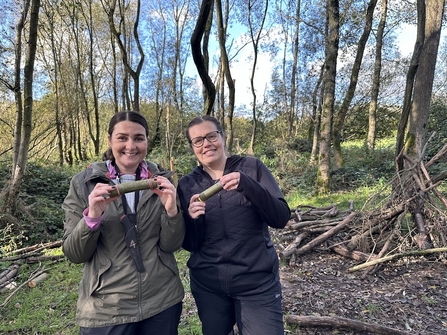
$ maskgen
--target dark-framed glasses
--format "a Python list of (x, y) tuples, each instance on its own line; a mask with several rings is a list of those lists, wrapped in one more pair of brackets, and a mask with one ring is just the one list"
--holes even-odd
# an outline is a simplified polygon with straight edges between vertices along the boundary
[(191, 142), (192, 146), (199, 148), (203, 146), (204, 140), (206, 139), (210, 142), (216, 142), (218, 138), (221, 131), (213, 131), (211, 132), (210, 132), (204, 136), (199, 136), (192, 139), (191, 138), (190, 144)]

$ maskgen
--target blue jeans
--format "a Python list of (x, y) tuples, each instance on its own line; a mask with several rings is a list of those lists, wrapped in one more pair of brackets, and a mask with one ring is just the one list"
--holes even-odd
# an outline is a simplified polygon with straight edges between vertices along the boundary
[(281, 285), (279, 281), (272, 287), (260, 293), (249, 295), (239, 295), (231, 296), (218, 292), (213, 292), (208, 290), (195, 280), (191, 279), (191, 290), (197, 306), (200, 319), (202, 323), (202, 329), (203, 335), (228, 335), (236, 323), (239, 330), (240, 335), (284, 335), (284, 331), (282, 307)]
[(92, 328), (80, 327), (80, 335), (178, 335), (178, 326), (182, 309), (182, 304), (181, 302), (147, 319), (143, 320), (139, 322), (123, 324), (105, 327), (98, 327)]

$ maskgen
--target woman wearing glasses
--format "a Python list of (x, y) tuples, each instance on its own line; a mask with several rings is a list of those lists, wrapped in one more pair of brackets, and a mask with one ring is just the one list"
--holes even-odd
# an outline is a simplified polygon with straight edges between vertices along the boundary
[[(278, 258), (267, 227), (284, 228), (290, 217), (290, 210), (272, 174), (260, 160), (254, 157), (226, 156), (222, 126), (216, 118), (205, 115), (193, 119), (188, 125), (186, 134), (200, 165), (179, 181), (178, 191), (185, 219), (186, 233), (183, 247), (191, 252), (188, 264), (190, 271), (190, 286), (197, 305), (204, 335), (225, 335), (232, 334), (236, 323), (240, 334), (273, 335), (284, 335)], [(218, 182), (222, 184), (223, 189), (203, 202), (198, 199), (200, 193)]]

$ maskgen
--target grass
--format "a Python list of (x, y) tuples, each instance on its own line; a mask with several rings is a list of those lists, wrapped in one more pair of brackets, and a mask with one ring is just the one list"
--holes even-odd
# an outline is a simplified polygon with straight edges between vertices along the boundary
[[(80, 329), (75, 325), (75, 313), (78, 284), (81, 278), (82, 270), (82, 265), (73, 264), (64, 259), (57, 261), (50, 261), (38, 264), (22, 264), (15, 280), (17, 286), (26, 283), (33, 273), (39, 269), (45, 268), (49, 276), (46, 280), (31, 288), (25, 285), (16, 291), (4, 307), (0, 308), (0, 317), (3, 321), (0, 325), (0, 334), (57, 334), (61, 335), (78, 334)], [(2, 304), (14, 291), (10, 290), (0, 294)], [(4, 262), (0, 264), (2, 270), (10, 265)], [(55, 253), (62, 254), (60, 250)]]
[[(72, 263), (64, 258), (57, 261), (51, 261), (39, 264), (23, 264), (15, 281), (17, 287), (24, 283), (38, 270), (44, 268), (49, 275), (47, 279), (33, 288), (24, 285), (12, 295), (13, 290), (0, 293), (0, 305), (11, 295), (5, 306), (0, 308), (0, 334), (37, 334), (42, 335), (47, 334), (70, 335), (79, 334), (79, 327), (75, 325), (75, 317), (78, 285), (82, 274), (82, 265)], [(189, 288), (189, 277), (186, 266), (188, 252), (181, 250), (176, 253), (180, 271), (180, 275), (185, 288), (185, 297), (182, 317), (179, 329), (179, 335), (201, 335), (200, 323)], [(10, 262), (1, 262), (0, 267), (2, 271), (9, 266)], [(59, 247), (50, 253), (54, 255), (63, 255)]]

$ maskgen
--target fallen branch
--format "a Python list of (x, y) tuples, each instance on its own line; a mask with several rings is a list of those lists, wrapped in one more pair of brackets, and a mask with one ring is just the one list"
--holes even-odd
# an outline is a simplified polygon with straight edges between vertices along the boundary
[(356, 251), (356, 250), (352, 251), (341, 245), (337, 245), (330, 247), (331, 250), (340, 255), (354, 260), (361, 261), (367, 261), (373, 259), (377, 259), (377, 255), (364, 253), (360, 251)]
[(370, 324), (356, 320), (339, 317), (310, 316), (303, 316), (287, 315), (285, 319), (287, 323), (297, 324), (302, 327), (325, 327), (334, 329), (344, 328), (342, 329), (347, 329), (364, 334), (367, 332), (378, 335), (410, 335), (410, 332), (403, 331), (380, 325)]
[(301, 243), (308, 235), (308, 233), (306, 232), (302, 232), (304, 233), (299, 234), (292, 243), (279, 254), (280, 258), (283, 259), (284, 259), (293, 254), (296, 250), (296, 249)]
[(23, 248), (14, 250), (10, 253), (6, 253), (8, 254), (12, 254), (16, 255), (23, 254), (31, 252), (37, 252), (46, 249), (54, 248), (58, 247), (62, 245), (62, 240), (57, 240), (59, 241), (55, 241), (42, 244), (37, 244)]
[(65, 257), (65, 255), (56, 255), (52, 256), (40, 256), (34, 257), (36, 256), (31, 256), (26, 258), (26, 263), (29, 264), (42, 262), (46, 261), (50, 261), (50, 260), (54, 261), (63, 260)]
[(350, 268), (349, 271), (352, 272), (374, 265), (392, 260), (398, 258), (400, 258), (408, 256), (417, 256), (435, 253), (447, 252), (447, 247), (442, 247), (444, 248), (435, 248), (423, 250), (414, 250), (398, 254), (396, 254), (377, 259), (358, 265)]

